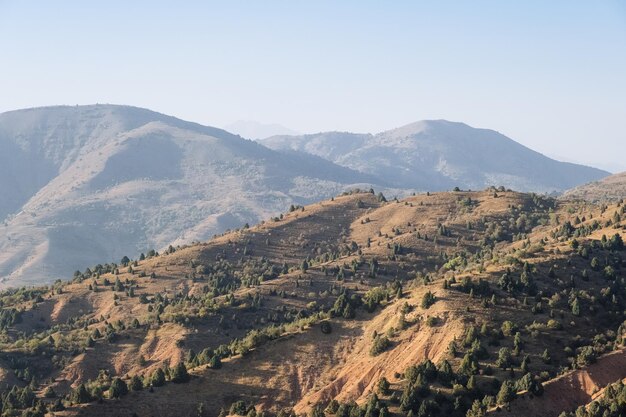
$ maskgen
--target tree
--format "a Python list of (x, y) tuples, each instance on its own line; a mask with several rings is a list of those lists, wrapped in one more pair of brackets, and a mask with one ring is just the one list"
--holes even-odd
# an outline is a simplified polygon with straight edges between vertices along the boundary
[(322, 406), (314, 406), (310, 411), (308, 415), (310, 416), (308, 417), (325, 417), (324, 413), (321, 407)]
[(597, 257), (593, 257), (590, 264), (591, 269), (595, 271), (599, 270), (600, 266), (600, 263)]
[(576, 296), (573, 301), (571, 305), (571, 310), (573, 315), (576, 316), (580, 316), (580, 303), (578, 298)]
[(618, 250), (620, 251), (624, 249), (624, 243), (622, 238), (620, 234), (616, 233), (617, 234), (613, 235), (609, 242), (611, 246), (611, 249)]
[(499, 350), (498, 354), (498, 358), (496, 361), (496, 366), (500, 367), (500, 368), (504, 369), (510, 366), (511, 364), (511, 353), (509, 349), (505, 347), (504, 347)]
[(163, 370), (164, 369), (158, 368), (152, 375), (150, 381), (153, 386), (158, 387), (163, 386), (165, 383), (165, 374)]
[(70, 399), (73, 403), (80, 404), (87, 403), (92, 401), (92, 399), (86, 388), (84, 384), (80, 384), (79, 386), (74, 389), (70, 395)]
[(543, 392), (543, 388), (542, 384), (534, 379), (530, 373), (526, 373), (523, 377), (518, 380), (515, 385), (515, 389), (519, 392), (520, 391), (527, 391), (534, 395), (541, 395)]
[(372, 356), (376, 356), (388, 349), (391, 345), (391, 343), (387, 337), (383, 336), (375, 336), (373, 344), (370, 350), (370, 355)]
[(509, 403), (514, 399), (516, 395), (512, 382), (507, 380), (502, 384), (498, 393), (496, 399), (497, 404), (501, 405), (505, 405)]
[(220, 357), (217, 355), (213, 355), (210, 360), (209, 363), (209, 367), (213, 369), (220, 369), (222, 365)]
[(463, 358), (461, 362), (459, 367), (459, 371), (464, 374), (469, 376), (478, 373), (479, 368), (478, 362), (474, 356), (469, 353), (466, 353)]
[(506, 336), (510, 336), (517, 330), (517, 326), (511, 321), (507, 320), (508, 321), (504, 321), (501, 327), (502, 333)]
[(472, 405), (471, 409), (467, 411), (466, 417), (485, 417), (486, 415), (486, 408), (479, 400), (475, 400)]
[(240, 415), (242, 416), (246, 414), (247, 408), (244, 402), (240, 400), (232, 404), (230, 408), (230, 414), (233, 415)]
[(109, 390), (109, 398), (120, 398), (128, 393), (128, 388), (125, 382), (117, 377), (112, 380)]
[(384, 377), (382, 377), (378, 382), (377, 386), (379, 394), (385, 396), (389, 395), (389, 391), (390, 385), (388, 380)]
[(466, 385), (467, 390), (471, 392), (477, 389), (476, 379), (474, 375), (471, 375), (468, 380), (467, 384)]
[(351, 319), (355, 317), (355, 312), (351, 304), (349, 303), (348, 303), (343, 310), (342, 315), (343, 317), (347, 319)]
[(454, 373), (450, 364), (446, 359), (440, 365), (438, 371), (438, 377), (440, 382), (443, 386), (450, 387), (454, 378)]
[(189, 381), (190, 377), (187, 371), (187, 369), (184, 363), (180, 362), (173, 368), (171, 376), (171, 381), (175, 383), (181, 383)]
[(588, 365), (594, 363), (596, 360), (596, 354), (592, 346), (584, 346), (580, 351), (580, 352), (576, 358), (576, 364), (580, 367)]
[(129, 385), (130, 390), (135, 391), (139, 391), (143, 389), (143, 383), (140, 377), (136, 375), (134, 375), (131, 379)]
[(435, 303), (436, 299), (435, 295), (430, 291), (428, 291), (423, 295), (421, 303), (421, 307), (424, 309), (427, 309)]

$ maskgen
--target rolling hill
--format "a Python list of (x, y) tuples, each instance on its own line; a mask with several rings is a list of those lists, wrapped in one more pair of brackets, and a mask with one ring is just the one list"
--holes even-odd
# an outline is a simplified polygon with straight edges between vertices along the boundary
[(361, 186), (383, 186), (372, 177), (334, 164), (321, 158), (299, 153), (289, 157), (219, 129), (198, 125), (143, 109), (124, 106), (97, 105), (91, 106), (41, 108), (0, 114), (0, 191), (3, 195), (0, 210), (0, 275), (3, 286), (47, 282), (70, 276), (73, 271), (102, 260), (111, 260), (153, 249), (161, 250), (169, 245), (204, 240), (227, 229), (257, 222), (294, 204), (303, 204), (322, 199), (346, 189)]
[(275, 219), (218, 236), (208, 241), (113, 263), (95, 265), (78, 273), (73, 280), (45, 287), (8, 290), (0, 293), (0, 381), (4, 406), (18, 412), (51, 412), (65, 416), (155, 416), (276, 415), (473, 416), (495, 415), (556, 417), (598, 398), (605, 386), (626, 376), (624, 262), (624, 206), (620, 202), (604, 206), (492, 189), (480, 192), (453, 192), (422, 194), (387, 202), (372, 193), (354, 192), (292, 210)]
[(456, 186), (466, 189), (480, 190), (490, 186), (504, 186), (515, 190), (545, 193), (560, 192), (577, 185), (607, 176), (609, 172), (574, 164), (556, 161), (525, 147), (494, 130), (472, 128), (466, 124), (439, 120), (430, 120), (411, 124), (375, 135), (333, 132), (299, 136), (277, 136), (265, 139), (261, 143), (275, 150), (295, 150), (319, 156), (340, 165), (372, 174), (398, 187), (427, 191), (449, 190)]
[(613, 202), (621, 200), (626, 197), (626, 173), (619, 173), (588, 184), (581, 185), (565, 192), (562, 197), (565, 199), (580, 199), (595, 202)]
[(334, 133), (297, 137), (274, 137), (263, 142), (267, 147), (216, 128), (204, 126), (143, 109), (128, 106), (94, 105), (90, 106), (63, 106), (22, 110), (0, 114), (0, 257), (0, 286), (35, 284), (68, 277), (76, 270), (98, 262), (118, 260), (122, 257), (208, 239), (215, 234), (274, 216), (290, 206), (307, 204), (327, 198), (349, 189), (374, 187), (390, 196), (406, 196), (417, 190), (443, 190), (455, 187), (482, 189), (493, 184), (540, 192), (551, 192), (599, 178), (607, 173), (591, 168), (556, 162), (526, 148), (495, 132), (444, 121), (421, 122), (377, 135), (359, 135)]

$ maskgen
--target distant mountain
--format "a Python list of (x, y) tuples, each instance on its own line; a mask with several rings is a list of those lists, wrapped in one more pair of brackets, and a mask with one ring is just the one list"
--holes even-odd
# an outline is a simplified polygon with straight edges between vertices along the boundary
[(198, 125), (140, 108), (108, 105), (41, 108), (0, 113), (0, 222), (0, 286), (39, 283), (69, 276), (73, 271), (104, 261), (117, 261), (124, 255), (136, 257), (142, 251), (206, 239), (229, 228), (239, 227), (248, 222), (252, 224), (286, 210), (290, 204), (305, 204), (335, 195), (348, 188), (382, 186), (372, 177), (306, 153), (293, 153), (288, 156), (220, 129)]
[(375, 135), (334, 133), (300, 136), (276, 136), (258, 143), (214, 127), (203, 126), (144, 109), (126, 106), (95, 105), (91, 106), (62, 106), (14, 111), (0, 114), (0, 269), (0, 286), (49, 282), (98, 263), (118, 260), (125, 255), (133, 257), (147, 250), (204, 240), (227, 229), (273, 217), (293, 204), (306, 204), (328, 198), (350, 188), (375, 188), (393, 196), (404, 196), (415, 190), (442, 190), (457, 187), (482, 189), (489, 185), (504, 185), (511, 188), (544, 192), (557, 191), (606, 176), (605, 171), (554, 161), (528, 149), (495, 132), (444, 121), (421, 122)]
[(620, 200), (626, 198), (626, 172), (622, 172), (587, 184), (576, 187), (564, 193), (562, 198), (567, 199), (580, 199), (595, 202), (607, 202)]
[(241, 136), (244, 138), (256, 140), (278, 135), (299, 135), (300, 133), (285, 127), (278, 124), (266, 124), (254, 121), (246, 120), (240, 120), (223, 127), (228, 131)]
[(465, 124), (439, 120), (419, 122), (374, 135), (337, 132), (330, 132), (299, 136), (277, 136), (265, 139), (262, 143), (272, 149), (283, 151), (287, 150), (304, 152), (324, 158), (337, 164), (374, 175), (397, 187), (421, 190), (445, 190), (457, 186), (467, 189), (481, 189), (493, 185), (502, 185), (519, 191), (559, 192), (585, 182), (597, 180), (610, 174), (606, 171), (575, 164), (556, 161), (530, 149), (493, 130), (473, 128)]

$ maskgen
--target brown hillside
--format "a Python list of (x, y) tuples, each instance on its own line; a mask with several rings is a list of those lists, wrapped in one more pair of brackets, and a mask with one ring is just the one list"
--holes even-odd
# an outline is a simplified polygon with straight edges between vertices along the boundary
[[(626, 298), (622, 291), (620, 249), (609, 247), (615, 234), (624, 236), (622, 205), (598, 206), (588, 203), (559, 202), (538, 196), (492, 189), (481, 192), (455, 192), (413, 196), (401, 201), (383, 202), (373, 193), (354, 193), (285, 213), (260, 225), (230, 232), (204, 243), (172, 250), (124, 265), (99, 265), (77, 275), (71, 283), (56, 283), (52, 288), (11, 291), (2, 294), (4, 322), (1, 359), (15, 370), (16, 382), (5, 373), (4, 382), (24, 386), (36, 374), (40, 396), (48, 385), (62, 396), (84, 384), (104, 400), (78, 405), (68, 397), (66, 415), (129, 415), (149, 416), (196, 415), (199, 403), (207, 415), (215, 415), (240, 400), (272, 415), (286, 408), (300, 415), (331, 402), (366, 404), (374, 392), (392, 415), (406, 415), (402, 399), (411, 387), (406, 370), (429, 359), (437, 365), (447, 359), (456, 375), (454, 385), (434, 380), (415, 406), (436, 399), (440, 412), (463, 416), (477, 394), (495, 397), (503, 380), (517, 380), (529, 371), (537, 381), (547, 381), (577, 366), (586, 345), (598, 356), (619, 346)], [(567, 397), (558, 407), (574, 407), (588, 401), (588, 388), (571, 382), (555, 391), (553, 382), (546, 382), (542, 401)], [(184, 361), (192, 377), (189, 383), (170, 383), (148, 390), (155, 370), (172, 368)], [(111, 400), (107, 389), (116, 375), (128, 383), (133, 375), (144, 378), (145, 389)], [(474, 388), (467, 388), (469, 375), (462, 371), (467, 356), (475, 355)], [(500, 366), (497, 361), (502, 348), (512, 352), (509, 365)], [(220, 356), (222, 369), (208, 369), (209, 359)], [(377, 386), (383, 377), (390, 383), (389, 392), (380, 393)], [(593, 377), (595, 390), (607, 385), (604, 378)], [(332, 332), (321, 332), (321, 322), (330, 322)], [(384, 338), (388, 342), (374, 353), (373, 345)], [(583, 312), (574, 314), (572, 303), (574, 298)], [(434, 295), (431, 305), (422, 304), (429, 293)], [(517, 399), (511, 409), (532, 400)], [(478, 345), (481, 353), (468, 353)], [(549, 350), (550, 361), (541, 358)]]
[(597, 181), (574, 188), (564, 193), (563, 198), (568, 199), (578, 199), (596, 202), (612, 202), (619, 201), (626, 198), (626, 172), (613, 175)]

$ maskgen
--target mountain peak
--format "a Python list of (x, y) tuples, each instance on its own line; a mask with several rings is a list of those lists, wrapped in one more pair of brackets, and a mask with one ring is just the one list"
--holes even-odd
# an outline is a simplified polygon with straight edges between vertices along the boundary
[(454, 130), (473, 129), (472, 127), (464, 123), (460, 122), (449, 121), (444, 119), (434, 119), (432, 120), (421, 120), (400, 127), (382, 132), (378, 135), (408, 136), (414, 135), (433, 130)]

